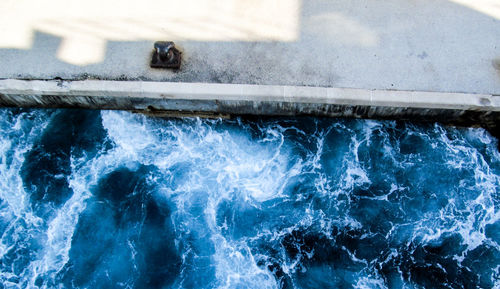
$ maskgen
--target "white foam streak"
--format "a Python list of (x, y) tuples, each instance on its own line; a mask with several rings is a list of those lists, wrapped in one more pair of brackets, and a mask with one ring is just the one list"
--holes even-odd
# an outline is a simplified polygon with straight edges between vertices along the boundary
[(384, 280), (380, 278), (360, 277), (354, 287), (352, 288), (359, 289), (364, 289), (387, 288), (384, 283)]
[(341, 181), (341, 187), (344, 191), (349, 192), (355, 187), (361, 187), (366, 186), (371, 184), (371, 181), (368, 176), (365, 170), (361, 166), (358, 154), (359, 148), (362, 142), (368, 142), (369, 138), (372, 134), (366, 134), (364, 139), (359, 142), (354, 134), (351, 139), (352, 140), (349, 151), (344, 157), (343, 161), (345, 169), (343, 171), (345, 172), (343, 177)]
[(214, 260), (216, 264), (216, 276), (219, 281), (218, 288), (278, 288), (274, 276), (268, 271), (262, 269), (256, 265), (256, 262), (246, 243), (227, 242), (225, 238), (220, 235), (214, 235), (212, 238), (212, 242), (217, 245)]

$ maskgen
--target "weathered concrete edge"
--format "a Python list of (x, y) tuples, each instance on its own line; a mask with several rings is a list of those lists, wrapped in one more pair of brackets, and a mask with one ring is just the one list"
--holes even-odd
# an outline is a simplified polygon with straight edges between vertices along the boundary
[[(446, 109), (488, 111), (500, 111), (500, 96), (487, 94), (447, 93), (439, 92), (376, 90), (340, 88), (284, 86), (232, 84), (192, 83), (166, 82), (129, 81), (107, 81), (95, 80), (73, 81), (52, 80), (46, 81), (30, 80), (5, 79), (0, 81), (0, 94), (7, 96), (15, 95), (20, 96), (75, 96), (121, 98), (135, 98), (195, 100), (244, 101), (298, 103), (337, 104), (350, 105), (400, 107), (432, 109)], [(108, 107), (112, 109), (135, 109), (135, 107)]]
[(97, 109), (112, 109), (155, 112), (208, 113), (230, 115), (266, 115), (270, 116), (291, 115), (308, 115), (338, 117), (355, 117), (425, 121), (436, 121), (469, 125), (476, 124), (491, 128), (500, 122), (500, 96), (487, 94), (445, 93), (439, 92), (376, 90), (341, 88), (228, 84), (128, 81), (109, 81), (91, 80), (75, 81), (53, 80), (27, 80), (5, 79), (0, 81), (0, 106), (9, 107), (35, 107), (48, 108), (67, 107)]

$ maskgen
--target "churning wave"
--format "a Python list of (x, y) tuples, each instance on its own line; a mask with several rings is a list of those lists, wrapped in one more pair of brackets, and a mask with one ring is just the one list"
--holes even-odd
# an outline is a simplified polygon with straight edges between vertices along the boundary
[(318, 119), (313, 118), (233, 120), (155, 119), (131, 113), (111, 111), (1, 109), (0, 117), (0, 288), (478, 288), (500, 288), (500, 157), (496, 140), (483, 129), (475, 128), (464, 129), (386, 121)]

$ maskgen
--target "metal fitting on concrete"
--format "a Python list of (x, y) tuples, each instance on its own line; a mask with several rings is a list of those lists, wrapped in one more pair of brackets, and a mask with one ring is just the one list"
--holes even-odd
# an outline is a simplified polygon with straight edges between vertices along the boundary
[(156, 68), (166, 68), (179, 69), (181, 64), (181, 53), (175, 46), (174, 42), (168, 41), (158, 41), (154, 43), (154, 49), (151, 62), (149, 67)]

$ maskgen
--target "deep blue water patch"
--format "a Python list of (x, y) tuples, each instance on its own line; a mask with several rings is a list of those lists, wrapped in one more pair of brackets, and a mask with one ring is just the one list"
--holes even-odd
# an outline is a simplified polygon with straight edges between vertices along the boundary
[(130, 113), (111, 111), (1, 109), (0, 114), (0, 288), (496, 288), (500, 287), (500, 155), (497, 148), (498, 141), (480, 128), (458, 128), (390, 121), (302, 118), (211, 120), (189, 119), (156, 119)]

